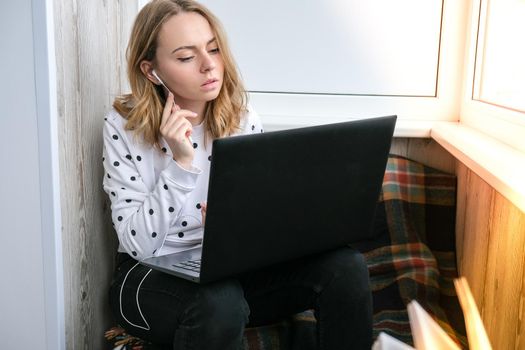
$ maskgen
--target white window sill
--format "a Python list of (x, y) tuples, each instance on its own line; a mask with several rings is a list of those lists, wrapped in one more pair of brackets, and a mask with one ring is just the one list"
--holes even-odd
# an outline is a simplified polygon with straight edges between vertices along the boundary
[(515, 149), (493, 138), (460, 123), (446, 122), (436, 122), (432, 128), (431, 137), (435, 140), (457, 159), (472, 170), (497, 191), (508, 199), (521, 210), (525, 213), (525, 153)]
[[(285, 116), (261, 115), (261, 119), (264, 126), (265, 131), (273, 131), (312, 126), (317, 125), (341, 122), (353, 120), (348, 118), (326, 117), (322, 118), (316, 117), (310, 117), (310, 118), (303, 116), (297, 117)], [(437, 121), (426, 121), (404, 120), (398, 118), (394, 134), (394, 137), (426, 138), (430, 137), (432, 127)]]

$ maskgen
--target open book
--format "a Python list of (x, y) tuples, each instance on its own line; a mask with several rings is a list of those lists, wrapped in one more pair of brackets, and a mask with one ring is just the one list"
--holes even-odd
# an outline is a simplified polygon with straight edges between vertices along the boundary
[(432, 349), (453, 350), (460, 350), (460, 348), (447, 334), (439, 325), (420, 305), (417, 301), (413, 300), (407, 306), (412, 334), (415, 346), (417, 350), (428, 350)]
[[(441, 350), (460, 350), (460, 348), (447, 334), (439, 325), (421, 306), (417, 301), (413, 300), (407, 306), (410, 323), (415, 349), (420, 350), (440, 349)], [(464, 316), (469, 344), (470, 349), (479, 350), (490, 350), (492, 349), (475, 302), (465, 277), (462, 277), (454, 280), (456, 290)], [(373, 346), (372, 350), (409, 350), (414, 348), (384, 333), (380, 333)]]
[(475, 301), (468, 285), (467, 280), (463, 277), (454, 280), (455, 288), (464, 316), (468, 340), (470, 349), (479, 350), (492, 350), (492, 348), (478, 310)]
[(414, 348), (383, 332), (380, 333), (377, 338), (372, 347), (372, 350), (415, 350)]

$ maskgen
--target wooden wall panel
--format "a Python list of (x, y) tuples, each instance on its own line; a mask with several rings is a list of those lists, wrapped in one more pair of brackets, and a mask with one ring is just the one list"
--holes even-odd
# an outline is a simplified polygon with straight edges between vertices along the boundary
[[(475, 285), (470, 284), (471, 290), (475, 299), (478, 303), (478, 308), (483, 309), (482, 305), (485, 281), (486, 269), (486, 264), (488, 252), (489, 230), (490, 215), (486, 215), (490, 210), (490, 206), (493, 201), (494, 191), (480, 178), (471, 172), (464, 166), (458, 166), (457, 172), (458, 182), (457, 216), (456, 225), (456, 239), (458, 268), (468, 281), (478, 281)], [(464, 232), (476, 232), (476, 235), (469, 234), (465, 235)]]
[(459, 273), (467, 278), (473, 292), (489, 337), (494, 349), (525, 349), (525, 325), (522, 321), (524, 304), (525, 260), (525, 214), (521, 211), (464, 165), (459, 163), (457, 168), (458, 180), (457, 244)]
[(489, 227), (491, 231), (488, 244), (487, 267), (485, 281), (484, 305), (482, 316), (487, 326), (489, 338), (493, 340), (494, 349), (514, 349), (516, 336), (515, 332), (518, 325), (519, 309), (519, 297), (521, 293), (521, 283), (523, 276), (523, 259), (525, 255), (525, 235), (514, 231), (514, 227), (518, 222), (508, 201), (498, 193), (495, 193), (493, 203), (491, 207)]
[(116, 248), (116, 240), (111, 228), (109, 212), (105, 194), (102, 190), (102, 130), (104, 114), (109, 110), (113, 99), (124, 87), (122, 83), (125, 78), (123, 55), (128, 37), (129, 30), (136, 8), (136, 1), (87, 1), (55, 0), (54, 5), (58, 102), (58, 121), (61, 191), (63, 251), (64, 270), (65, 326), (67, 349), (105, 349), (103, 331), (112, 323), (107, 300), (107, 292), (113, 266), (113, 259)]
[[(525, 274), (521, 281), (521, 284), (515, 286), (520, 289), (519, 298), (519, 303), (515, 307), (519, 310), (519, 314), (518, 323), (516, 329), (516, 338), (515, 349), (525, 349), (525, 325), (524, 318), (525, 296)], [(523, 228), (521, 234), (525, 235), (525, 217), (522, 212), (520, 219), (522, 224), (518, 224)], [(522, 261), (521, 264), (525, 266), (525, 261)]]
[(456, 161), (454, 157), (433, 139), (417, 138), (394, 138), (391, 149), (391, 153), (403, 156), (448, 173), (455, 173), (455, 165)]

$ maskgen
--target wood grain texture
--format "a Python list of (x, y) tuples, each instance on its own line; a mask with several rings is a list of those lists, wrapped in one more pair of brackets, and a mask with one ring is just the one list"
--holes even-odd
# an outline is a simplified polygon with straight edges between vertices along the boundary
[(525, 349), (523, 315), (525, 272), (525, 214), (464, 165), (459, 162), (457, 171), (458, 177), (457, 246), (459, 273), (467, 278), (478, 306), (490, 340), (494, 349)]
[(440, 145), (435, 141), (431, 139), (419, 138), (394, 138), (391, 147), (391, 153), (403, 156), (426, 165), (445, 172), (453, 174), (455, 173), (456, 161), (454, 157)]
[[(479, 310), (484, 309), (482, 305), (486, 271), (486, 265), (488, 250), (490, 216), (486, 212), (490, 210), (490, 206), (493, 201), (494, 191), (480, 178), (474, 174), (461, 164), (457, 169), (458, 183), (457, 215), (456, 226), (456, 241), (458, 268), (467, 279), (470, 285), (472, 293), (477, 303)], [(476, 235), (464, 234), (466, 232), (476, 232)], [(474, 286), (470, 281), (478, 281)]]
[(516, 222), (512, 214), (512, 209), (507, 200), (496, 192), (491, 207), (489, 228), (491, 232), (489, 239), (486, 274), (484, 288), (484, 305), (482, 316), (487, 325), (489, 337), (493, 340), (494, 349), (515, 349), (516, 330), (518, 319), (518, 310), (521, 281), (523, 274), (523, 263), (525, 240), (525, 235), (515, 233), (513, 227)]
[(64, 283), (66, 342), (67, 349), (105, 349), (103, 336), (104, 330), (113, 323), (109, 311), (107, 293), (113, 267), (113, 259), (116, 249), (116, 240), (112, 228), (105, 194), (102, 190), (102, 130), (105, 114), (109, 109), (115, 96), (123, 90), (122, 83), (125, 77), (125, 63), (122, 59), (122, 53), (125, 49), (129, 31), (136, 7), (136, 1), (83, 1), (59, 0), (54, 2), (58, 105), (59, 150), (60, 164), (64, 274)]

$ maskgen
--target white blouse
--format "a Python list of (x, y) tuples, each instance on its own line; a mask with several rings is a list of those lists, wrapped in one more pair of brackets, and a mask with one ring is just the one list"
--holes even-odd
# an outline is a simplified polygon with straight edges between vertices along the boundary
[[(103, 133), (103, 157), (104, 173), (103, 188), (110, 198), (113, 224), (119, 239), (119, 252), (126, 252), (139, 261), (152, 256), (159, 256), (193, 248), (201, 244), (203, 233), (201, 203), (206, 201), (207, 196), (212, 143), (209, 136), (204, 146), (204, 124), (193, 127), (192, 138), (195, 151), (192, 169), (188, 170), (181, 167), (173, 160), (171, 151), (165, 140), (161, 139), (162, 152), (138, 139), (132, 131), (125, 130), (126, 120), (113, 108), (106, 117)], [(250, 107), (241, 120), (241, 129), (234, 135), (241, 135), (264, 132), (259, 117)]]

